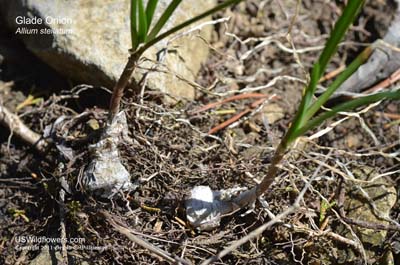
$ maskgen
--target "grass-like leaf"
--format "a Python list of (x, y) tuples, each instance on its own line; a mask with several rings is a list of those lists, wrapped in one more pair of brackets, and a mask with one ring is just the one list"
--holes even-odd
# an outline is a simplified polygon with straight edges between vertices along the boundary
[(318, 82), (319, 78), (315, 78), (319, 75), (320, 70), (319, 65), (315, 65), (313, 69), (312, 69), (310, 81), (309, 85), (307, 86), (303, 92), (303, 96), (298, 110), (295, 117), (294, 116), (293, 122), (288, 131), (286, 135), (287, 135), (288, 139), (290, 139), (291, 135), (303, 125), (306, 121), (304, 117), (305, 117), (307, 108), (310, 103), (314, 94), (306, 92), (309, 91), (310, 87), (316, 86)]
[(147, 37), (148, 40), (150, 40), (154, 39), (164, 26), (166, 23), (170, 18), (178, 6), (182, 1), (183, 0), (173, 0), (168, 6), (155, 25), (150, 32)]
[(143, 44), (146, 40), (148, 28), (147, 22), (147, 18), (143, 3), (143, 0), (138, 0), (138, 17), (139, 21), (138, 26), (138, 38), (139, 46), (142, 42)]
[[(327, 66), (332, 57), (336, 52), (339, 44), (345, 35), (346, 31), (354, 20), (356, 16), (361, 8), (365, 0), (352, 0), (348, 1), (347, 5), (342, 14), (336, 23), (331, 33), (329, 38), (326, 43), (325, 47), (320, 56), (318, 60), (314, 65), (312, 72), (310, 83), (306, 90), (304, 94), (304, 98), (305, 103), (303, 107), (308, 108), (312, 98), (316, 90), (317, 83), (321, 77), (324, 73)], [(319, 71), (315, 71), (314, 67), (319, 69)]]
[(303, 134), (319, 125), (326, 120), (336, 115), (340, 112), (344, 112), (366, 105), (374, 103), (378, 101), (386, 99), (399, 100), (400, 98), (400, 90), (396, 90), (394, 91), (382, 92), (362, 97), (351, 100), (343, 103), (333, 108), (332, 109), (321, 114), (307, 122), (308, 123), (298, 130), (293, 134), (293, 139), (295, 139)]
[[(143, 2), (141, 1), (142, 7), (138, 8), (139, 4), (138, 0), (131, 0), (131, 35), (132, 45), (131, 54), (125, 67), (120, 77), (114, 87), (112, 96), (110, 102), (109, 120), (111, 122), (120, 109), (120, 104), (124, 89), (128, 84), (131, 76), (137, 65), (140, 58), (146, 50), (158, 42), (184, 28), (231, 5), (238, 3), (245, 0), (228, 0), (186, 21), (159, 35), (158, 34), (164, 26), (182, 0), (173, 0), (155, 24), (152, 30), (148, 33), (157, 3), (157, 1), (149, 0), (148, 4), (145, 11), (138, 11), (142, 14), (140, 20), (140, 35), (143, 36), (143, 25), (146, 25), (145, 38), (141, 37), (142, 43), (139, 42), (137, 26), (138, 22), (137, 22), (139, 15), (137, 14), (138, 9), (143, 10)], [(146, 20), (146, 24), (142, 22), (144, 17)], [(144, 45), (139, 48), (140, 44)]]
[[(147, 24), (148, 28), (150, 28), (155, 11), (156, 8), (158, 3), (158, 0), (148, 0), (148, 2), (146, 8)], [(147, 32), (146, 33), (147, 35)]]
[(160, 32), (161, 28), (157, 30), (154, 29), (159, 26), (156, 25), (160, 22), (157, 22), (157, 23), (148, 35), (146, 44), (136, 53), (141, 54), (150, 47), (165, 38), (192, 24), (197, 22), (202, 19), (207, 17), (227, 7), (238, 3), (245, 0), (228, 0), (224, 2), (219, 4), (213, 8), (210, 9), (186, 21), (185, 21), (169, 30), (159, 35), (156, 35)]
[(327, 89), (323, 94), (319, 96), (317, 100), (308, 108), (305, 115), (304, 120), (309, 120), (328, 100), (333, 93), (367, 60), (372, 52), (372, 47), (367, 47), (364, 51), (357, 56), (353, 61), (335, 80)]
[[(303, 96), (297, 113), (289, 129), (285, 138), (289, 143), (295, 139), (294, 134), (298, 130), (306, 123), (311, 116), (307, 114), (307, 110), (312, 104), (312, 100), (319, 80), (325, 71), (328, 63), (337, 50), (339, 43), (345, 35), (346, 31), (353, 21), (364, 3), (364, 0), (353, 0), (349, 1), (342, 14), (336, 23), (324, 48), (318, 60), (314, 65), (311, 71), (310, 82), (303, 92)], [(348, 73), (346, 70), (341, 79), (334, 84), (336, 87), (331, 88), (329, 91), (317, 104), (321, 104), (315, 111), (313, 106), (312, 112), (316, 113), (325, 101), (323, 102), (328, 93), (332, 93), (339, 87), (339, 83), (345, 81), (344, 76), (350, 72), (350, 69)]]
[(351, 0), (347, 1), (347, 5), (343, 12), (343, 13), (335, 24), (333, 31), (332, 31), (324, 49), (320, 56), (318, 63), (321, 69), (323, 70), (318, 78), (319, 79), (324, 72), (328, 63), (337, 50), (338, 46), (340, 42), (343, 38), (347, 30), (353, 22), (359, 11), (364, 4), (365, 0)]
[(137, 16), (136, 12), (137, 8), (137, 0), (131, 0), (131, 6), (130, 23), (131, 35), (132, 49), (135, 50), (138, 46), (138, 42), (137, 23)]

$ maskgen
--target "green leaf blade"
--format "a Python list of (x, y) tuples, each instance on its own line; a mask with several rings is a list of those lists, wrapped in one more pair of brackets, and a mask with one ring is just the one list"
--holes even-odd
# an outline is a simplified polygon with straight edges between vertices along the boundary
[(324, 121), (334, 116), (340, 112), (348, 111), (359, 107), (377, 102), (383, 100), (387, 99), (396, 100), (400, 100), (400, 89), (394, 91), (382, 92), (366, 96), (354, 99), (343, 103), (335, 107), (328, 111), (327, 111), (312, 119), (305, 125), (293, 134), (293, 140), (302, 135), (309, 130), (310, 130), (321, 124)]
[(184, 28), (221, 10), (231, 5), (237, 4), (238, 3), (243, 1), (245, 0), (228, 0), (224, 2), (219, 4), (213, 8), (210, 9), (192, 18), (187, 20), (167, 31), (158, 35), (156, 35), (160, 32), (161, 28), (156, 30), (157, 25), (160, 21), (160, 19), (157, 23), (153, 28), (148, 35), (146, 44), (138, 51), (138, 54), (141, 54), (150, 47), (158, 42), (175, 33)]
[(138, 42), (137, 23), (137, 0), (131, 0), (131, 7), (130, 22), (131, 36), (132, 50), (136, 50), (138, 46)]
[(147, 39), (150, 40), (154, 39), (161, 30), (165, 25), (175, 11), (176, 9), (182, 1), (183, 0), (173, 0), (168, 6), (159, 19), (148, 35)]
[(293, 141), (297, 138), (297, 131), (301, 129), (308, 121), (312, 117), (307, 112), (308, 108), (315, 105), (311, 104), (317, 85), (327, 66), (327, 65), (331, 58), (337, 50), (339, 44), (350, 25), (351, 25), (362, 6), (365, 0), (350, 0), (347, 4), (342, 14), (337, 21), (317, 62), (315, 63), (311, 72), (310, 82), (304, 92), (302, 100), (299, 107), (298, 113), (295, 117), (284, 139), (289, 143)]
[(143, 44), (146, 40), (147, 30), (148, 32), (147, 18), (143, 3), (143, 0), (138, 0), (138, 15), (139, 21), (138, 26), (138, 38), (139, 46), (142, 42)]
[(321, 77), (325, 70), (329, 61), (336, 52), (340, 42), (343, 38), (347, 30), (353, 22), (358, 13), (363, 5), (365, 0), (352, 0), (347, 2), (347, 5), (342, 14), (338, 20), (335, 24), (333, 31), (332, 31), (324, 49), (319, 58), (319, 61), (321, 69), (321, 75), (318, 79)]
[(303, 96), (296, 115), (293, 120), (292, 124), (286, 134), (285, 141), (291, 142), (293, 134), (302, 126), (308, 121), (305, 119), (306, 113), (306, 111), (312, 99), (313, 93), (311, 93), (313, 87), (317, 85), (318, 79), (316, 78), (319, 74), (320, 69), (319, 66), (318, 61), (314, 66), (312, 70), (310, 82), (303, 92)]
[(309, 120), (316, 113), (317, 113), (320, 108), (327, 102), (332, 94), (351, 76), (362, 64), (366, 62), (372, 52), (372, 47), (367, 47), (364, 51), (359, 54), (353, 61), (335, 80), (322, 95), (320, 95), (318, 99), (312, 104), (306, 112), (305, 120)]
[[(149, 0), (146, 7), (146, 11), (147, 23), (148, 29), (150, 28), (155, 11), (158, 3), (158, 0)], [(147, 31), (146, 34), (148, 33)]]

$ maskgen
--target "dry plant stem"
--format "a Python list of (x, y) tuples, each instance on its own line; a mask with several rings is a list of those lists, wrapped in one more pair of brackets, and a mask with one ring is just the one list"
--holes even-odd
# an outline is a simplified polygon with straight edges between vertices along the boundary
[(376, 85), (369, 89), (363, 92), (365, 94), (372, 93), (378, 90), (383, 89), (388, 87), (397, 81), (400, 80), (400, 69), (399, 69), (393, 73), (386, 79), (382, 81)]
[[(235, 249), (239, 247), (249, 241), (259, 236), (267, 229), (280, 222), (289, 215), (295, 212), (300, 207), (300, 203), (304, 196), (306, 192), (310, 187), (312, 181), (316, 178), (323, 166), (319, 165), (310, 179), (305, 185), (293, 204), (293, 205), (281, 213), (277, 215), (273, 219), (254, 230), (247, 235), (238, 240), (234, 242), (214, 256), (213, 256), (201, 263), (201, 265), (206, 265), (211, 264), (221, 259), (230, 253)], [(277, 166), (281, 160), (286, 149), (285, 147), (281, 152), (281, 147), (278, 147), (274, 159), (277, 159), (278, 163), (272, 163), (268, 171), (277, 170)], [(273, 183), (274, 175), (272, 175), (272, 179), (269, 183)], [(258, 188), (262, 183), (255, 188), (257, 193)], [(271, 166), (276, 167), (276, 169), (271, 169)], [(266, 185), (268, 182), (266, 180)], [(266, 177), (264, 180), (268, 178)]]
[(359, 220), (352, 219), (346, 216), (345, 209), (344, 211), (345, 190), (343, 186), (344, 181), (346, 180), (342, 179), (340, 184), (338, 193), (337, 198), (337, 206), (339, 210), (339, 214), (343, 221), (349, 224), (358, 226), (371, 229), (377, 230), (396, 231), (400, 232), (400, 228), (398, 226), (389, 224), (382, 224), (370, 222)]
[(216, 107), (225, 103), (237, 100), (252, 98), (266, 98), (270, 97), (270, 99), (277, 99), (278, 97), (274, 95), (275, 96), (270, 96), (266, 94), (258, 93), (245, 93), (247, 94), (242, 94), (236, 95), (220, 101), (216, 102), (210, 103), (190, 113), (191, 114), (193, 115), (210, 109)]
[(0, 105), (0, 122), (3, 126), (7, 127), (10, 131), (25, 142), (35, 147), (36, 150), (42, 153), (45, 152), (46, 142), (42, 139), (40, 135), (33, 131), (29, 128), (22, 122), (18, 116), (12, 113), (4, 106)]
[(252, 189), (241, 194), (236, 198), (235, 197), (234, 203), (235, 207), (239, 207), (236, 210), (244, 207), (253, 202), (264, 193), (265, 193), (274, 180), (276, 176), (277, 172), (279, 168), (278, 167), (284, 156), (287, 149), (287, 145), (285, 141), (286, 136), (277, 148), (273, 157), (266, 176), (263, 178), (262, 182)]
[(330, 80), (334, 78), (345, 70), (346, 66), (345, 65), (341, 65), (340, 67), (336, 69), (331, 72), (330, 72), (324, 76), (319, 80), (320, 83), (325, 81)]
[(138, 60), (141, 56), (137, 54), (132, 54), (129, 58), (127, 63), (119, 79), (115, 85), (113, 89), (112, 97), (110, 103), (108, 120), (110, 125), (117, 112), (118, 114), (120, 110), (120, 105), (123, 94), (125, 88), (128, 84), (133, 73), (137, 65)]
[(24, 248), (18, 258), (15, 262), (14, 264), (16, 265), (27, 264), (27, 257), (28, 259), (27, 255), (29, 251), (28, 249), (30, 248)]
[(267, 191), (267, 190), (274, 180), (277, 172), (278, 170), (278, 166), (283, 158), (287, 149), (285, 140), (278, 147), (275, 153), (270, 165), (268, 169), (267, 175), (263, 178), (262, 182), (258, 185), (257, 184), (256, 192), (256, 196), (258, 197), (262, 195), (263, 193)]
[(110, 214), (103, 210), (103, 211), (100, 212), (107, 220), (112, 226), (115, 230), (124, 235), (136, 244), (148, 250), (153, 254), (164, 259), (173, 264), (191, 264), (191, 263), (187, 261), (177, 257), (174, 257), (169, 253), (157, 247), (138, 237), (131, 233), (130, 229), (118, 224), (117, 223)]
[[(326, 236), (336, 241), (347, 245), (350, 246), (359, 253), (362, 254), (362, 249), (358, 243), (356, 242), (331, 231), (319, 231), (309, 230), (303, 231), (305, 230), (299, 230), (299, 232), (304, 232), (308, 234), (310, 238), (311, 237), (321, 237)], [(296, 232), (296, 228), (295, 226), (295, 230)]]
[(235, 115), (231, 118), (220, 124), (212, 128), (208, 133), (209, 134), (213, 134), (226, 127), (238, 120), (245, 115), (251, 112), (251, 110), (255, 108), (259, 105), (263, 103), (266, 99), (264, 98), (261, 99), (256, 101), (252, 103), (250, 107), (239, 113)]
[(65, 193), (64, 189), (61, 189), (59, 193), (60, 203), (59, 202), (60, 211), (59, 209), (60, 219), (60, 231), (62, 242), (62, 252), (61, 250), (62, 258), (62, 264), (68, 265), (68, 254), (66, 242), (67, 240), (66, 232), (65, 217), (65, 204), (64, 206), (65, 200)]
[(276, 218), (269, 221), (251, 232), (246, 236), (234, 242), (216, 255), (204, 261), (201, 265), (206, 265), (211, 264), (221, 259), (225, 256), (232, 252), (235, 249), (239, 247), (247, 242), (252, 239), (257, 237), (262, 234), (265, 230), (277, 223), (278, 223), (283, 219), (298, 209), (299, 205), (294, 205), (282, 213), (276, 216)]
[(375, 116), (379, 116), (378, 117), (383, 115), (384, 116), (387, 118), (396, 120), (399, 119), (400, 119), (400, 114), (392, 113), (381, 112), (377, 112), (376, 111)]
[(359, 220), (349, 218), (345, 216), (341, 216), (343, 220), (344, 221), (349, 224), (354, 225), (361, 227), (375, 230), (379, 230), (394, 231), (400, 232), (400, 228), (398, 226), (389, 224), (383, 224), (375, 223)]

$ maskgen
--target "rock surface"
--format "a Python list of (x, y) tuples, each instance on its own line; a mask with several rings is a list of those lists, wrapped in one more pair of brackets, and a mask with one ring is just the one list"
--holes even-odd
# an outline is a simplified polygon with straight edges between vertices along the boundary
[[(62, 256), (60, 252), (58, 251), (51, 251), (48, 249), (43, 248), (40, 254), (33, 259), (29, 264), (30, 265), (53, 265), (62, 264)], [(79, 260), (75, 260), (74, 258), (70, 256), (69, 259), (70, 262), (67, 263), (71, 264), (88, 265), (89, 263), (85, 261)]]
[[(347, 190), (344, 207), (347, 217), (356, 220), (366, 222), (370, 224), (381, 224), (386, 225), (390, 223), (387, 220), (391, 210), (395, 205), (397, 198), (397, 194), (396, 189), (388, 178), (384, 177), (373, 179), (378, 175), (374, 168), (366, 166), (363, 166), (352, 169), (352, 173), (357, 180), (371, 181), (367, 183), (358, 183), (354, 185)], [(352, 226), (355, 232), (361, 241), (371, 262), (377, 262), (376, 252), (370, 250), (371, 248), (380, 246), (384, 243), (387, 234), (387, 230), (370, 229), (357, 226)], [(348, 258), (344, 261), (347, 265), (355, 256), (349, 247), (346, 253), (341, 253), (342, 260), (346, 257)], [(351, 232), (347, 232), (345, 237), (352, 238)], [(386, 262), (378, 264), (391, 264)]]
[[(110, 1), (100, 4), (94, 0), (59, 1), (49, 0), (18, 0), (12, 1), (0, 0), (0, 19), (4, 19), (8, 29), (16, 34), (35, 55), (64, 75), (70, 78), (84, 83), (104, 86), (111, 89), (122, 71), (127, 59), (130, 46), (129, 13), (129, 1)], [(179, 77), (192, 81), (199, 69), (202, 62), (208, 56), (208, 46), (192, 35), (174, 40), (166, 46), (168, 42), (164, 41), (146, 52), (145, 57), (153, 61), (160, 60), (162, 64), (157, 66), (160, 71), (150, 73), (147, 85), (151, 88), (157, 89), (177, 97), (194, 98), (194, 89)], [(212, 0), (198, 1), (183, 1), (167, 25), (169, 28), (213, 6), (216, 1)], [(135, 77), (137, 81), (147, 69), (156, 66), (149, 61), (139, 65), (145, 69), (139, 70)], [(206, 26), (200, 33), (203, 38), (209, 39), (211, 34), (211, 26)], [(162, 0), (158, 4), (162, 12), (170, 1)], [(167, 47), (167, 53), (159, 53)], [(162, 13), (155, 14), (155, 20)], [(41, 24), (37, 19), (42, 18)], [(36, 17), (36, 21), (31, 20)]]
[(334, 98), (346, 92), (359, 93), (363, 90), (373, 85), (377, 82), (388, 77), (400, 67), (400, 53), (398, 49), (400, 46), (400, 0), (394, 0), (397, 4), (397, 9), (396, 14), (386, 34), (383, 39), (384, 42), (388, 44), (375, 49), (366, 63), (358, 68), (356, 72), (343, 83), (335, 93), (332, 98)]
[(272, 104), (268, 104), (262, 109), (262, 113), (267, 119), (268, 123), (272, 124), (283, 118), (285, 114), (285, 110), (282, 107), (275, 103), (270, 103)]
[[(389, 218), (390, 211), (395, 204), (397, 199), (396, 189), (387, 178), (379, 178), (371, 183), (359, 184), (363, 191), (356, 187), (354, 187), (349, 191), (347, 200), (346, 201), (345, 209), (348, 217), (354, 219), (370, 223), (383, 224), (385, 225), (389, 223), (383, 218)], [(370, 244), (374, 246), (379, 246), (385, 239), (387, 232), (386, 230), (378, 230), (355, 227), (362, 242)], [(354, 176), (358, 179), (365, 180), (372, 180), (377, 174), (372, 167), (363, 166), (365, 167), (353, 169)], [(371, 207), (367, 197), (368, 196), (377, 209), (375, 210)], [(367, 194), (362, 194), (364, 190)]]

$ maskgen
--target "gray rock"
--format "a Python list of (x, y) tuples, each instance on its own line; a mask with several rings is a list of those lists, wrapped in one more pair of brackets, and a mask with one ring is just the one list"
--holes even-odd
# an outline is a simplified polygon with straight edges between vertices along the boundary
[(284, 109), (282, 107), (275, 103), (270, 103), (272, 104), (265, 104), (267, 105), (263, 107), (262, 111), (262, 115), (265, 115), (269, 124), (272, 124), (276, 122), (284, 117), (285, 113)]
[[(58, 1), (50, 0), (18, 0), (12, 1), (0, 0), (0, 17), (4, 18), (8, 28), (16, 34), (35, 55), (64, 75), (81, 82), (95, 85), (99, 85), (111, 88), (121, 73), (126, 63), (130, 46), (129, 13), (129, 1), (110, 1), (103, 3), (93, 0)], [(151, 73), (148, 80), (148, 86), (153, 89), (158, 89), (177, 97), (194, 98), (194, 89), (175, 75), (164, 71), (175, 73), (192, 82), (202, 62), (208, 56), (208, 48), (204, 42), (190, 36), (185, 36), (174, 41), (168, 45), (168, 51), (160, 66), (160, 71)], [(213, 6), (215, 0), (193, 1), (183, 1), (166, 28), (169, 28)], [(145, 57), (154, 61), (158, 59), (160, 53), (166, 46), (167, 42), (163, 41), (145, 53)], [(144, 68), (136, 73), (137, 80), (155, 64), (147, 61), (139, 66)], [(204, 38), (209, 40), (211, 33), (211, 27), (204, 27), (200, 34)], [(158, 2), (162, 11), (170, 1), (162, 0)], [(159, 16), (161, 11), (155, 17)]]
[(358, 70), (343, 83), (331, 98), (332, 99), (337, 97), (346, 92), (359, 93), (363, 90), (373, 85), (377, 82), (388, 77), (400, 67), (400, 53), (398, 49), (400, 46), (400, 0), (395, 0), (398, 6), (397, 9), (396, 14), (386, 34), (383, 39), (384, 42), (392, 46), (393, 47), (385, 46), (380, 47), (374, 50), (372, 54), (366, 63), (358, 68)]
[(47, 249), (43, 249), (38, 256), (37, 256), (28, 264), (33, 265), (51, 265), (58, 264), (59, 260), (63, 259), (62, 258), (61, 253), (58, 252), (50, 253), (51, 252)]
[[(354, 186), (349, 192), (345, 205), (345, 209), (347, 212), (347, 216), (354, 219), (370, 223), (383, 224), (385, 225), (389, 223), (382, 218), (388, 218), (391, 210), (395, 204), (397, 199), (396, 189), (388, 178), (380, 178), (372, 182), (359, 185), (369, 196), (376, 208), (376, 212), (371, 206), (368, 200), (358, 187)], [(374, 246), (379, 246), (384, 242), (387, 232), (386, 230), (378, 230), (356, 227), (355, 228), (362, 242), (370, 244)], [(364, 166), (359, 168), (353, 169), (353, 175), (357, 178), (363, 180), (372, 180), (377, 174), (372, 167)]]
[[(29, 264), (30, 265), (53, 265), (62, 264), (62, 256), (60, 252), (59, 251), (55, 251), (45, 247), (41, 250), (40, 254), (33, 259)], [(70, 256), (69, 259), (69, 265), (86, 265), (90, 264), (87, 261), (77, 260)]]
[[(347, 189), (344, 207), (347, 217), (352, 219), (375, 224), (388, 224), (389, 222), (385, 219), (389, 218), (390, 211), (396, 203), (397, 195), (396, 189), (389, 178), (381, 177), (371, 182), (365, 183), (358, 183)], [(382, 230), (370, 229), (357, 226), (351, 226), (363, 244), (368, 258), (371, 264), (376, 264), (378, 258), (372, 247), (381, 247), (386, 238), (387, 230)], [(354, 177), (360, 180), (369, 181), (373, 180), (377, 176), (377, 172), (373, 168), (366, 166), (362, 166), (351, 169)], [(345, 251), (341, 251), (340, 256), (342, 260), (347, 264), (358, 259), (354, 254), (350, 248)], [(347, 230), (343, 226), (339, 226), (338, 232), (349, 238), (353, 238), (349, 231), (343, 232)], [(390, 262), (386, 262), (381, 264), (390, 264)]]

